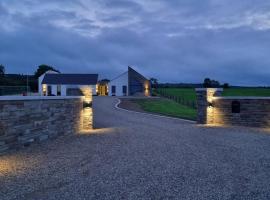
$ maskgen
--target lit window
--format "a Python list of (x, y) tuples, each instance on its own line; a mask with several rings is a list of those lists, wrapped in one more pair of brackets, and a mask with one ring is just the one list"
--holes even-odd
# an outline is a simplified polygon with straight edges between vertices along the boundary
[(43, 96), (46, 96), (47, 91), (47, 87), (44, 83), (42, 86), (42, 92)]

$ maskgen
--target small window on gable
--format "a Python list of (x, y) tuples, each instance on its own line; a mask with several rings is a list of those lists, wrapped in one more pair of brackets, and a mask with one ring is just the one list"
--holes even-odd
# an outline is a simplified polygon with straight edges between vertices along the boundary
[(127, 94), (127, 86), (123, 86), (122, 89), (123, 95), (126, 96)]
[(112, 95), (115, 95), (116, 91), (116, 86), (112, 86), (111, 88), (112, 92)]
[(241, 109), (241, 105), (239, 101), (232, 101), (232, 113), (240, 113)]

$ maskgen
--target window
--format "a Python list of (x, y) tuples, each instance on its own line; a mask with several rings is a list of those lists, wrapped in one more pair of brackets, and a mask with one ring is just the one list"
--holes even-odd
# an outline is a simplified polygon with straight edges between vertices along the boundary
[(57, 85), (57, 96), (61, 96), (61, 85)]
[(48, 86), (47, 89), (47, 94), (48, 96), (52, 96), (52, 86)]
[(240, 102), (238, 101), (232, 101), (232, 113), (240, 113), (241, 107)]
[(123, 95), (126, 96), (127, 94), (127, 86), (123, 86), (122, 89)]
[(111, 91), (112, 89), (112, 95), (114, 96), (116, 92), (116, 86), (112, 86)]

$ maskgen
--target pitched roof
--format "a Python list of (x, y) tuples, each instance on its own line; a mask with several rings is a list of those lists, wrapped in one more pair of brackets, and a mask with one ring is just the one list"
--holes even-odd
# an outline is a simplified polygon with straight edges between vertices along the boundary
[(142, 79), (148, 80), (148, 79), (138, 72), (132, 68), (133, 67), (128, 66), (128, 72), (129, 74), (133, 74), (139, 78)]
[(96, 85), (98, 80), (98, 74), (45, 74), (42, 84), (50, 84), (67, 85)]

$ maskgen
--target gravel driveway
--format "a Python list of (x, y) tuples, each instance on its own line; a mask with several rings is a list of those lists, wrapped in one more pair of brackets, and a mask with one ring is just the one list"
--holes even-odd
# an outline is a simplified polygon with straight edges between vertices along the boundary
[(175, 119), (169, 119), (118, 110), (114, 108), (117, 99), (109, 97), (96, 97), (94, 101), (96, 125), (98, 129), (89, 134), (84, 134), (69, 136), (63, 136), (53, 141), (48, 141), (39, 145), (34, 145), (17, 152), (0, 157), (0, 199), (31, 199), (35, 200), (66, 199), (74, 200), (87, 199), (205, 199), (270, 199), (270, 135), (252, 129), (236, 128), (207, 128), (191, 123)]

